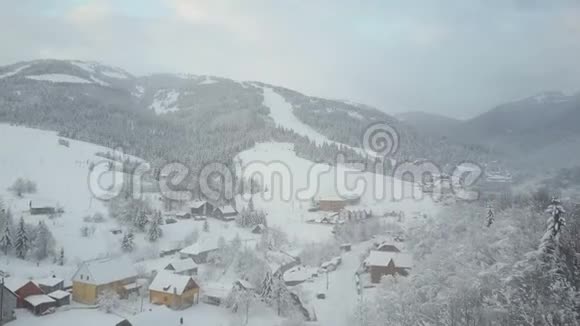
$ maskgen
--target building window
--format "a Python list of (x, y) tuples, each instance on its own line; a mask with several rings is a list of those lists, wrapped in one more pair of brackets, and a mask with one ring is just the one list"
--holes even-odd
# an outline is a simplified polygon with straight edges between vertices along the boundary
[(83, 274), (81, 274), (80, 277), (81, 280), (83, 280)]

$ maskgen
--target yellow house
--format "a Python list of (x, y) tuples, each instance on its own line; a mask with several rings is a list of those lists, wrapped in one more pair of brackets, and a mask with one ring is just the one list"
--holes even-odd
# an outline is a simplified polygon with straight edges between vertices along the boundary
[(199, 302), (199, 285), (193, 280), (192, 276), (175, 274), (167, 271), (161, 271), (153, 280), (149, 288), (150, 302), (154, 304), (165, 305), (170, 308), (175, 309), (183, 309)]
[(133, 265), (128, 260), (107, 258), (83, 262), (73, 277), (73, 290), (72, 296), (73, 300), (80, 303), (93, 305), (97, 303), (97, 300), (100, 294), (107, 290), (112, 290), (123, 296), (134, 287), (137, 277), (137, 272)]

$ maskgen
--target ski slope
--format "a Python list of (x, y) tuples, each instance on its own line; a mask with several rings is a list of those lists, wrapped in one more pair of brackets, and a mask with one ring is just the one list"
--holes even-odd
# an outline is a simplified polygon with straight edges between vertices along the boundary
[(293, 113), (293, 109), (290, 103), (289, 103), (280, 95), (271, 88), (263, 87), (263, 97), (264, 95), (263, 105), (270, 108), (270, 115), (276, 124), (284, 128), (292, 130), (298, 134), (307, 137), (313, 141), (318, 145), (322, 145), (324, 143), (332, 143), (329, 139), (298, 119)]

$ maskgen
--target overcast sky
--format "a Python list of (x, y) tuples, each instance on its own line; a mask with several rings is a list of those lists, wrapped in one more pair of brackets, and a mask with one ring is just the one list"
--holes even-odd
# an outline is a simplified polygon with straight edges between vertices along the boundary
[(311, 95), (352, 100), (373, 105), (387, 112), (420, 110), (460, 117), (470, 117), (501, 102), (528, 96), (544, 90), (560, 90), (575, 92), (580, 90), (580, 1), (502, 0), (473, 1), (307, 0), (0, 0), (0, 64), (39, 58), (79, 59), (94, 60), (121, 67), (135, 74), (154, 72), (182, 72), (223, 76), (241, 80), (257, 80), (289, 87)]

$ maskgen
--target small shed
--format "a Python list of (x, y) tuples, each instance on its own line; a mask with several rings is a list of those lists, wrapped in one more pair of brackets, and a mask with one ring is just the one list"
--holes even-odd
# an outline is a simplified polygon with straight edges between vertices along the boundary
[(48, 310), (57, 306), (57, 301), (47, 295), (43, 294), (33, 295), (28, 296), (24, 299), (25, 303), (25, 307), (30, 310), (33, 314), (37, 315), (41, 315), (47, 312)]
[(71, 304), (70, 303), (70, 298), (71, 294), (69, 292), (62, 290), (56, 290), (56, 291), (49, 293), (48, 296), (56, 301), (56, 306), (58, 307)]
[(173, 273), (181, 275), (192, 276), (197, 275), (198, 271), (198, 266), (192, 258), (183, 259), (175, 260), (169, 263), (163, 270), (169, 271)]

